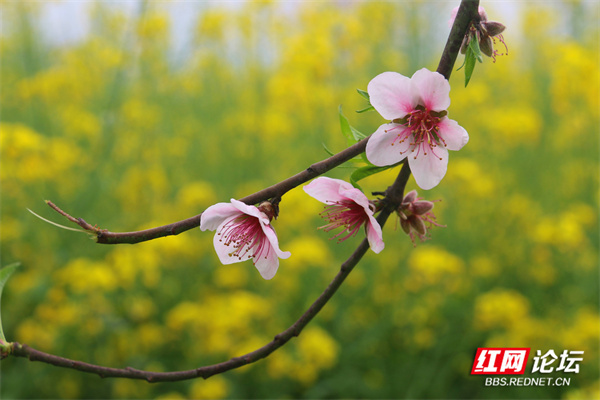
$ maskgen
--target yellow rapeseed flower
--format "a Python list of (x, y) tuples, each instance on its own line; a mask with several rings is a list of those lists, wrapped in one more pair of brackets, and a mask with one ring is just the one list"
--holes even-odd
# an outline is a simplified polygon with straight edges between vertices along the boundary
[(298, 348), (300, 361), (293, 370), (295, 370), (295, 375), (298, 380), (305, 384), (310, 384), (316, 379), (320, 370), (327, 369), (333, 367), (336, 363), (339, 351), (339, 346), (335, 340), (324, 330), (316, 326), (312, 326), (305, 329), (298, 338)]
[(439, 247), (431, 246), (421, 246), (414, 250), (409, 257), (408, 261), (408, 265), (410, 269), (410, 274), (406, 281), (407, 289), (417, 291), (424, 287), (437, 285), (441, 285), (451, 290), (457, 289), (458, 280), (464, 273), (464, 264), (463, 260), (449, 252)]
[(493, 329), (499, 327), (510, 329), (517, 323), (527, 318), (530, 306), (529, 300), (519, 292), (509, 289), (497, 288), (482, 294), (477, 297), (475, 301), (474, 314), (474, 323), (476, 328), (483, 330)]
[(207, 380), (198, 379), (193, 382), (190, 388), (189, 395), (190, 399), (220, 399), (225, 398), (228, 394), (228, 382), (226, 378), (221, 375), (211, 377)]

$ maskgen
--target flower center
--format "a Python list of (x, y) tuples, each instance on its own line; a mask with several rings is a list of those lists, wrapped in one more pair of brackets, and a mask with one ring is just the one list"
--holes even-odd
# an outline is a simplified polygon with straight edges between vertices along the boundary
[(219, 241), (224, 243), (227, 247), (232, 247), (233, 251), (228, 255), (237, 257), (241, 260), (245, 257), (257, 258), (264, 257), (266, 258), (270, 249), (270, 246), (261, 226), (258, 218), (244, 214), (231, 219), (225, 223), (217, 234), (220, 236)]
[(415, 108), (415, 110), (408, 114), (404, 118), (391, 121), (400, 125), (391, 129), (403, 127), (409, 129), (402, 129), (394, 142), (402, 143), (406, 140), (409, 140), (409, 147), (403, 153), (409, 150), (414, 153), (415, 160), (422, 152), (425, 157), (430, 153), (436, 157), (442, 159), (435, 152), (435, 148), (440, 145), (447, 146), (444, 140), (439, 134), (439, 125), (441, 118), (447, 114), (446, 111), (438, 112), (431, 111), (420, 105)]
[[(338, 238), (339, 242), (343, 241), (356, 234), (362, 225), (368, 220), (368, 216), (362, 206), (351, 200), (343, 200), (334, 203), (319, 214), (330, 223), (319, 228), (328, 232), (337, 228), (341, 227), (345, 228), (331, 238)], [(345, 236), (340, 238), (339, 236), (346, 232), (349, 233)]]

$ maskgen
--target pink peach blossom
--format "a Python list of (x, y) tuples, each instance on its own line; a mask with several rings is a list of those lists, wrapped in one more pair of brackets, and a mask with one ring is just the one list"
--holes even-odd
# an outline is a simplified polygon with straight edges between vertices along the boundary
[(230, 203), (219, 203), (212, 206), (201, 214), (200, 230), (216, 230), (213, 242), (218, 256), (222, 264), (230, 264), (251, 259), (263, 278), (270, 279), (276, 274), (279, 264), (279, 258), (287, 259), (292, 253), (279, 250), (278, 239), (274, 230), (270, 223), (274, 213), (271, 212), (270, 203), (262, 203), (259, 207), (248, 205), (232, 198)]
[(417, 183), (422, 189), (431, 189), (439, 183), (447, 171), (448, 157), (448, 150), (459, 150), (468, 142), (469, 136), (465, 129), (447, 117), (447, 109), (450, 104), (450, 84), (441, 74), (422, 68), (409, 78), (395, 72), (384, 72), (371, 80), (368, 87), (371, 105), (384, 117), (392, 122), (380, 126), (367, 143), (366, 154), (369, 161), (376, 166), (385, 166), (397, 163), (408, 157), (408, 162)]
[(339, 228), (344, 229), (333, 237), (341, 241), (355, 235), (364, 224), (370, 248), (376, 253), (382, 252), (384, 245), (381, 228), (374, 216), (375, 207), (361, 191), (350, 184), (342, 180), (323, 177), (319, 177), (304, 187), (304, 191), (314, 198), (328, 205), (327, 209), (320, 214), (330, 223), (320, 228), (327, 232)]

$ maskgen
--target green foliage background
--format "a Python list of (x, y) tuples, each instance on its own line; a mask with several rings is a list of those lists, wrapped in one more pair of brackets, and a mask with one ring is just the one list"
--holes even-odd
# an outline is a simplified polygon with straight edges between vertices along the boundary
[[(170, 35), (169, 3), (142, 3), (130, 16), (111, 4), (89, 3), (90, 34), (76, 43), (52, 46), (37, 24), (42, 6), (32, 2), (2, 2), (0, 157), (2, 266), (18, 260), (23, 264), (4, 289), (3, 313), (6, 338), (58, 355), (108, 366), (168, 371), (193, 368), (237, 356), (262, 345), (293, 322), (327, 285), (360, 237), (336, 245), (319, 227), (321, 205), (297, 188), (284, 196), (276, 225), (282, 249), (293, 252), (272, 281), (264, 281), (249, 263), (221, 267), (212, 247), (212, 234), (198, 230), (138, 245), (97, 246), (83, 234), (60, 230), (33, 217), (26, 208), (63, 223), (42, 202), (48, 198), (77, 217), (112, 231), (130, 231), (194, 216), (216, 202), (242, 197), (281, 180), (326, 157), (322, 144), (337, 152), (345, 147), (336, 111), (340, 103), (353, 126), (368, 134), (384, 122), (377, 113), (354, 114), (366, 104), (355, 92), (381, 71), (393, 70), (409, 76), (420, 67), (435, 68), (445, 41), (450, 4), (414, 2), (297, 3), (291, 12), (276, 4), (250, 2), (227, 8), (204, 3), (187, 45), (174, 50)], [(438, 187), (419, 194), (435, 200), (437, 217), (447, 228), (434, 228), (431, 240), (414, 247), (392, 219), (384, 229), (386, 248), (378, 257), (370, 251), (333, 299), (299, 337), (262, 362), (206, 380), (161, 384), (100, 378), (12, 357), (1, 362), (2, 398), (583, 398), (599, 397), (598, 230), (598, 183), (599, 69), (597, 3), (563, 2), (546, 8), (541, 2), (520, 7), (522, 26), (508, 26), (505, 36), (511, 54), (479, 64), (467, 89), (461, 71), (452, 76), (450, 116), (470, 132), (470, 143), (458, 153), (451, 153), (448, 174)], [(534, 350), (585, 350), (580, 374), (552, 374), (572, 377), (570, 387), (485, 387), (482, 377), (469, 375), (476, 347), (530, 347)], [(387, 188), (397, 169), (364, 180), (365, 192)], [(350, 169), (339, 168), (328, 175), (348, 179)], [(492, 3), (487, 14), (495, 20)]]

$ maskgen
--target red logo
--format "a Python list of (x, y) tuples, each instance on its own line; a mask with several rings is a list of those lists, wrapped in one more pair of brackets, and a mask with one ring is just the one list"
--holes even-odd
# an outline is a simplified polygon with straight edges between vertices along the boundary
[(472, 375), (479, 374), (524, 374), (525, 368), (530, 350), (530, 348), (478, 348), (475, 357), (471, 373)]

